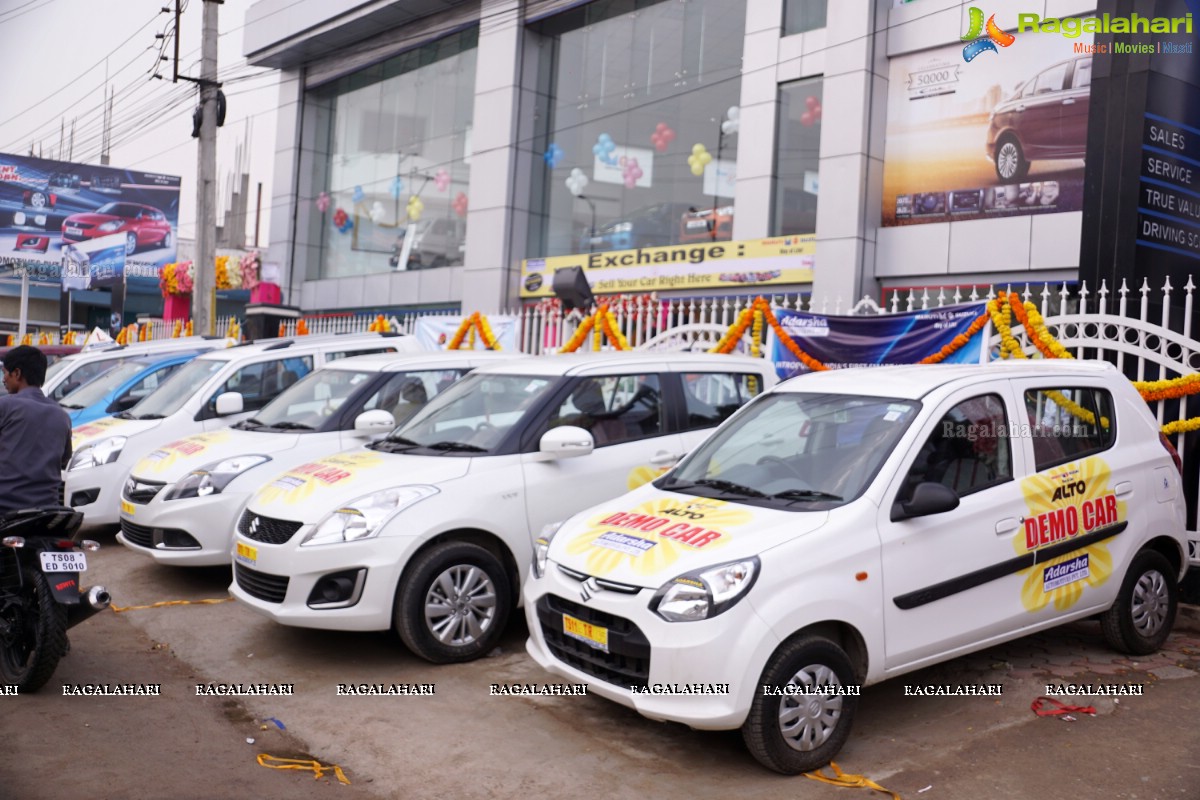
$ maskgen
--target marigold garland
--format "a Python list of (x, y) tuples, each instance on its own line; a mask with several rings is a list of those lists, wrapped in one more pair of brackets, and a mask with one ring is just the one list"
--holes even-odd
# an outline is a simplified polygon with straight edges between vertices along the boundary
[(571, 338), (559, 351), (563, 353), (576, 352), (586, 339), (590, 332), (593, 336), (593, 349), (599, 352), (603, 338), (607, 338), (614, 348), (618, 350), (627, 350), (631, 349), (625, 337), (620, 331), (615, 317), (609, 310), (607, 304), (602, 304), (594, 314), (584, 319)]
[(186, 323), (185, 330), (185, 337), (191, 337), (194, 335), (193, 330), (193, 322), (190, 318)]
[(1184, 433), (1188, 433), (1200, 430), (1200, 417), (1175, 421), (1163, 425), (1161, 429), (1163, 434), (1169, 436)]
[(951, 343), (944, 346), (936, 353), (926, 357), (916, 363), (920, 364), (935, 364), (940, 363), (966, 345), (970, 339), (981, 330), (988, 321), (990, 315), (985, 311), (973, 321), (965, 333), (955, 336)]

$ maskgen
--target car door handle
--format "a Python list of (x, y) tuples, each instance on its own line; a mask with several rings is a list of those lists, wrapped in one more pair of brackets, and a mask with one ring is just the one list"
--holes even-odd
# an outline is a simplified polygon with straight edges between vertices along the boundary
[(1133, 488), (1133, 483), (1128, 481), (1124, 481), (1117, 484), (1114, 488), (1115, 496), (1122, 497), (1132, 494)]
[(1062, 105), (1072, 105), (1076, 102), (1074, 98), (1067, 98), (1062, 101)]
[(1015, 107), (1015, 111), (1020, 112), (1024, 111), (1026, 107), (1024, 104), (1020, 104)]
[(672, 454), (664, 452), (660, 452), (650, 459), (650, 465), (658, 467), (671, 465), (679, 461), (682, 456), (681, 454)]
[(1013, 533), (1021, 524), (1021, 520), (1010, 517), (999, 520), (995, 526), (995, 533), (998, 535), (1008, 535)]

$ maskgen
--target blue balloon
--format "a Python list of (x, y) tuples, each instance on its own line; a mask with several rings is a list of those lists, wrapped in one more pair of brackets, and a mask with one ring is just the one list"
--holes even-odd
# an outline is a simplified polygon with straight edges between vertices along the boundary
[(355, 203), (361, 202), (364, 198), (364, 193), (361, 186), (355, 186), (352, 194), (352, 198)]
[(550, 169), (556, 168), (564, 156), (564, 152), (560, 146), (555, 143), (551, 143), (543, 156), (545, 162)]
[(404, 181), (398, 176), (392, 180), (390, 187), (390, 193), (395, 199), (399, 199), (404, 189)]

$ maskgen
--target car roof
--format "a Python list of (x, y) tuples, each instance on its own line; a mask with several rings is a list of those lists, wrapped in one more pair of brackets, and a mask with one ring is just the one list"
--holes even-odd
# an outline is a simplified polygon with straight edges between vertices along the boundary
[(382, 353), (342, 358), (325, 365), (324, 369), (331, 369), (384, 372), (405, 370), (414, 367), (458, 366), (480, 362), (512, 360), (522, 358), (522, 354), (487, 351), (459, 351), (431, 351), (415, 353)]
[(732, 366), (759, 371), (773, 371), (770, 362), (748, 357), (719, 354), (674, 352), (670, 351), (601, 352), (600, 353), (543, 355), (483, 367), (479, 370), (490, 373), (529, 374), (556, 376), (577, 375), (616, 369), (622, 371), (642, 365), (656, 368), (668, 363), (674, 368), (692, 366), (709, 370)]
[(233, 360), (248, 356), (275, 351), (285, 354), (289, 352), (307, 352), (323, 349), (332, 345), (347, 344), (353, 345), (368, 344), (377, 341), (381, 344), (409, 337), (393, 333), (372, 332), (368, 333), (305, 335), (260, 340), (204, 353), (198, 358), (208, 360)]
[(1114, 367), (1106, 362), (1060, 359), (1001, 361), (983, 364), (943, 365), (906, 365), (837, 369), (800, 375), (779, 384), (774, 392), (819, 392), (919, 399), (934, 390), (952, 383), (985, 383), (990, 381), (1023, 377), (1059, 377), (1072, 378), (1120, 375)]
[(179, 360), (189, 360), (205, 351), (191, 350), (168, 353), (151, 353), (139, 354), (125, 361), (143, 365), (147, 367)]

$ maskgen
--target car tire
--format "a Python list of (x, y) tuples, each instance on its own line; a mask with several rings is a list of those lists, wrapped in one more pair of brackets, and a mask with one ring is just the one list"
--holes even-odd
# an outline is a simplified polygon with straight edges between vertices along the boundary
[(170, 248), (172, 241), (171, 233), (167, 232), (164, 236), (159, 246), (162, 248)]
[(125, 245), (126, 255), (131, 255), (137, 250), (137, 238), (136, 234), (132, 232), (128, 232), (126, 235), (126, 247)]
[(1024, 178), (1029, 168), (1029, 163), (1025, 158), (1020, 144), (1014, 136), (1005, 136), (998, 142), (994, 162), (996, 172), (1000, 180), (1005, 183), (1016, 183)]
[(760, 687), (839, 685), (848, 687), (856, 685), (855, 671), (846, 653), (834, 642), (815, 636), (804, 636), (784, 643), (773, 655), (764, 669), (748, 716), (741, 730), (744, 742), (755, 759), (768, 768), (780, 773), (794, 775), (817, 769), (829, 763), (839, 752), (849, 736), (859, 697), (848, 695), (827, 696), (807, 695), (765, 695)]
[(443, 542), (419, 554), (406, 570), (397, 593), (394, 621), (401, 639), (413, 653), (432, 663), (458, 663), (478, 659), (492, 650), (503, 633), (512, 607), (511, 581), (503, 564), (492, 552), (478, 545), (466, 542)]
[(1152, 653), (1160, 649), (1170, 632), (1177, 612), (1178, 588), (1170, 562), (1161, 554), (1152, 550), (1144, 549), (1136, 555), (1126, 573), (1117, 597), (1111, 608), (1101, 615), (1101, 627), (1107, 643), (1119, 652), (1140, 655)]
[(48, 206), (48, 198), (46, 194), (42, 192), (36, 191), (30, 195), (29, 206), (35, 209), (42, 210), (46, 209)]

